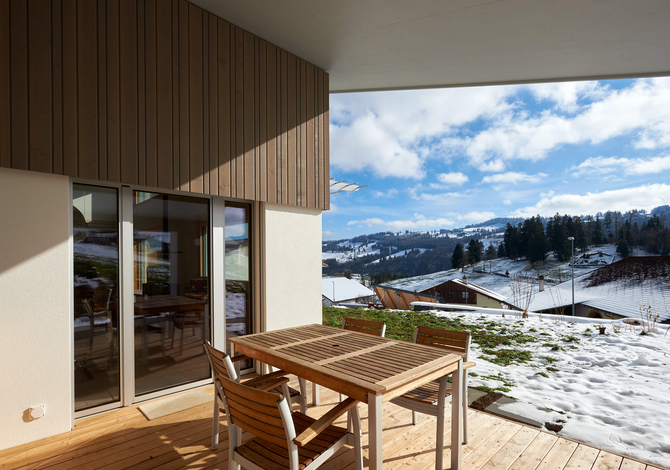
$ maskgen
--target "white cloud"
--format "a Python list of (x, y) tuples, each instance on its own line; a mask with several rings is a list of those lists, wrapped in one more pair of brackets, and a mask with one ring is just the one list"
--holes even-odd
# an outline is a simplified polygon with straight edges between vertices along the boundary
[(436, 193), (432, 193), (418, 192), (416, 188), (410, 188), (408, 191), (411, 198), (417, 201), (429, 202), (434, 205), (442, 205), (455, 203), (459, 199), (465, 196), (465, 194), (457, 192)]
[(508, 172), (504, 173), (486, 176), (482, 179), (482, 183), (501, 184), (503, 183), (516, 184), (520, 182), (536, 182), (547, 175), (543, 173), (539, 173), (535, 175), (529, 175), (525, 173), (521, 172)]
[(478, 168), (481, 172), (500, 172), (504, 170), (506, 166), (505, 162), (500, 159), (496, 159), (489, 162), (481, 163)]
[(480, 212), (475, 211), (462, 215), (458, 215), (457, 218), (460, 221), (464, 221), (476, 223), (485, 221), (491, 219), (495, 217), (495, 213), (491, 212)]
[(337, 234), (337, 232), (327, 231), (329, 230), (325, 230), (323, 231), (322, 232), (322, 238), (332, 238), (336, 236)]
[(437, 175), (437, 179), (442, 183), (448, 185), (462, 185), (470, 180), (469, 179), (468, 176), (460, 172), (452, 172), (448, 173), (441, 173)]
[(670, 169), (670, 155), (654, 157), (649, 159), (636, 158), (596, 157), (589, 158), (578, 165), (571, 168), (573, 175), (577, 177), (584, 176), (596, 176), (600, 177), (614, 173), (619, 174), (637, 175), (658, 173)]
[(645, 209), (649, 210), (660, 205), (667, 204), (670, 200), (670, 185), (664, 184), (652, 184), (637, 187), (590, 193), (584, 195), (570, 194), (559, 194), (543, 198), (535, 205), (518, 209), (511, 214), (512, 216), (529, 217), (538, 214), (542, 216), (551, 216), (557, 213), (562, 214), (578, 215), (593, 214), (610, 210), (626, 211), (633, 209)]
[(376, 198), (390, 198), (394, 197), (398, 194), (398, 190), (394, 188), (391, 188), (386, 191), (373, 190), (372, 192), (372, 196)]
[(512, 200), (510, 199), (505, 199), (502, 201), (504, 205), (510, 205), (512, 204)]
[(444, 136), (454, 132), (461, 126), (481, 118), (489, 119), (513, 107), (507, 101), (507, 97), (517, 92), (516, 87), (490, 87), (482, 88), (419, 90), (376, 93), (358, 93), (334, 95), (330, 101), (331, 123), (331, 166), (347, 171), (371, 170), (379, 177), (395, 177), (421, 179), (425, 174), (424, 164), (426, 159), (441, 151), (435, 146), (427, 144), (425, 140)]
[(389, 230), (397, 231), (400, 230), (423, 230), (451, 226), (455, 224), (454, 220), (443, 218), (429, 218), (417, 213), (410, 220), (391, 220), (387, 221), (377, 218), (371, 218), (359, 221), (352, 221), (348, 222), (348, 225), (355, 225), (372, 227), (373, 226), (381, 226)]
[(606, 89), (602, 88), (599, 83), (594, 81), (586, 82), (566, 82), (537, 84), (529, 85), (528, 88), (538, 101), (547, 100), (553, 101), (559, 109), (570, 112), (575, 111), (578, 107), (578, 100), (581, 98), (600, 98), (606, 93)]
[[(451, 140), (451, 144), (459, 146), (469, 157), (473, 165), (480, 166), (492, 160), (506, 160), (523, 159), (536, 161), (546, 157), (549, 152), (566, 144), (598, 144), (611, 138), (637, 132), (635, 146), (643, 148), (658, 148), (670, 145), (670, 89), (670, 78), (638, 79), (632, 86), (617, 90), (599, 89), (597, 94), (600, 98), (583, 107), (583, 111), (571, 116), (565, 116), (552, 111), (543, 112), (538, 116), (532, 116), (525, 112), (507, 111), (496, 116), (491, 126), (472, 137)], [(564, 98), (562, 102), (568, 105), (572, 99)], [(552, 95), (546, 91), (545, 96)]]

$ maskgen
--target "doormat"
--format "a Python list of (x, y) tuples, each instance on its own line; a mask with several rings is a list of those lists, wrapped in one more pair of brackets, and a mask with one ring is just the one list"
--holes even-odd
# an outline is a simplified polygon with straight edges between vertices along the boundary
[(146, 404), (139, 406), (139, 409), (148, 420), (155, 419), (193, 407), (201, 405), (206, 403), (210, 403), (214, 398), (204, 391), (196, 391), (156, 402), (150, 402)]

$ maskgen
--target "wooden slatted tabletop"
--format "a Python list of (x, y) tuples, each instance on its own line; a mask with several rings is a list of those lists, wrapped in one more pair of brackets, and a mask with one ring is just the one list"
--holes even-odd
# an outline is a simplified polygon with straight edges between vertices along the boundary
[[(452, 436), (460, 436), (462, 423), (459, 403), (462, 398), (459, 384), (462, 376), (462, 357), (437, 348), (335, 328), (316, 324), (229, 338), (235, 351), (340, 393), (369, 404), (371, 417), (370, 434), (370, 469), (381, 469), (381, 418), (382, 404), (420, 386), (450, 374), (454, 375), (454, 389), (452, 413), (457, 419), (453, 420)], [(455, 459), (460, 456), (460, 439), (452, 439), (452, 446), (456, 446), (452, 455)], [(459, 469), (460, 457), (457, 464), (452, 459), (452, 469)]]

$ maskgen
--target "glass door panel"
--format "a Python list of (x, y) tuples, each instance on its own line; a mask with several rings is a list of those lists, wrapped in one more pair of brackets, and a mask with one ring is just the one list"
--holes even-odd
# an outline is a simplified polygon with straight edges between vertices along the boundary
[[(251, 285), (250, 256), (250, 205), (244, 204), (226, 203), (225, 210), (225, 258), (224, 262), (226, 285), (226, 332), (227, 338), (234, 336), (240, 336), (252, 333)], [(251, 367), (251, 361), (246, 361), (242, 368)]]
[(118, 299), (119, 271), (118, 195), (117, 189), (73, 184), (73, 245), (74, 267), (74, 350), (75, 410), (79, 411), (98, 406), (120, 401), (120, 372)]
[(135, 191), (133, 195), (134, 322), (135, 340), (135, 392), (136, 396), (203, 379), (210, 378), (209, 364), (202, 345), (203, 339), (210, 339), (210, 312), (208, 266), (209, 200), (197, 198)]

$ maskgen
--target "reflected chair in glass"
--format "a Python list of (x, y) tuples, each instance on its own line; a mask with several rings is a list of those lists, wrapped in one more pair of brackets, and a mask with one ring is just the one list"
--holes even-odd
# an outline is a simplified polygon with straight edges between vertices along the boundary
[[(214, 373), (214, 383), (215, 391), (213, 419), (212, 449), (218, 449), (219, 427), (219, 414), (221, 410), (220, 402), (224, 401), (219, 377), (227, 377), (235, 382), (239, 382), (239, 377), (236, 371), (234, 363), (250, 359), (249, 357), (243, 355), (239, 355), (232, 357), (226, 353), (213, 347), (210, 342), (205, 340), (203, 344), (211, 366)], [(297, 402), (300, 404), (300, 409), (301, 413), (305, 414), (305, 398), (304, 388), (301, 384), (302, 393), (284, 383), (276, 387), (275, 392), (280, 393), (284, 396), (289, 397), (289, 404)], [(259, 376), (245, 382), (246, 386), (254, 388), (262, 386), (268, 382), (286, 376), (286, 372), (280, 371)]]
[[(392, 403), (412, 411), (412, 424), (417, 425), (417, 412), (437, 417), (436, 460), (436, 468), (442, 469), (442, 465), (444, 437), (444, 423), (445, 405), (451, 402), (452, 394), (451, 384), (444, 377), (444, 380), (437, 380), (412, 390), (397, 398), (391, 400)], [(415, 329), (414, 343), (444, 349), (452, 353), (463, 356), (464, 364), (464, 370), (475, 366), (474, 362), (467, 362), (470, 348), (471, 336), (469, 332), (439, 329), (421, 326)], [(467, 372), (463, 374), (462, 385), (463, 409), (463, 443), (467, 445), (468, 437), (468, 403)], [(444, 396), (444, 400), (439, 399)]]
[[(240, 470), (241, 466), (248, 470), (275, 470), (282, 468), (312, 470), (322, 465), (345, 445), (353, 445), (355, 456), (355, 466), (357, 470), (362, 470), (362, 446), (360, 417), (356, 400), (349, 398), (332, 408), (321, 418), (316, 420), (299, 412), (292, 412), (286, 396), (269, 390), (280, 388), (288, 382), (288, 378), (279, 378), (253, 388), (230, 380), (224, 376), (218, 377), (228, 422), (229, 444), (229, 470)], [(337, 419), (348, 412), (354, 428), (353, 432), (333, 424)], [(245, 430), (255, 436), (243, 444), (241, 440), (241, 430)]]

